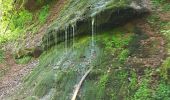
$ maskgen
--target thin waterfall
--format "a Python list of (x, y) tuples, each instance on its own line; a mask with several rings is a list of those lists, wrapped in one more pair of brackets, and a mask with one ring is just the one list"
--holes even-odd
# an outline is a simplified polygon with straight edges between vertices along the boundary
[(75, 30), (76, 24), (74, 24), (72, 25), (73, 33), (72, 31), (73, 35), (72, 33), (73, 43), (73, 49), (74, 49), (75, 37)]
[[(54, 42), (57, 48), (59, 46), (57, 45), (58, 39), (58, 34), (56, 32), (54, 33), (55, 39), (54, 38), (55, 42)], [(60, 34), (60, 31), (59, 32)], [(56, 53), (57, 55), (57, 52)]]
[(95, 25), (94, 27), (95, 22), (95, 18), (93, 16), (92, 21), (92, 49), (94, 46), (94, 35), (95, 35), (94, 31)]
[(68, 37), (68, 27), (66, 27), (65, 30), (65, 49), (67, 54), (67, 50), (68, 44), (67, 43), (68, 39), (67, 41)]
[(91, 41), (91, 47), (90, 56), (92, 57), (89, 58), (89, 62), (92, 63), (92, 61), (94, 50), (94, 46), (95, 46), (94, 42), (95, 28), (95, 19), (96, 18), (92, 17), (92, 21), (91, 26), (92, 30)]
[(49, 40), (49, 34), (47, 34), (47, 50), (48, 52)]
[(95, 47), (95, 39), (94, 41), (95, 33), (95, 17), (92, 17), (92, 24), (91, 22), (92, 26), (92, 31), (91, 44), (92, 45), (91, 48), (91, 57), (93, 57), (93, 55)]

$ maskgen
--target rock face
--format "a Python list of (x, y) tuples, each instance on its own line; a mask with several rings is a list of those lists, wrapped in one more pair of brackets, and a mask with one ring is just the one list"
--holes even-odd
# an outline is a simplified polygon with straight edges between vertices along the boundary
[(48, 48), (63, 41), (70, 39), (75, 36), (83, 34), (87, 34), (91, 33), (92, 27), (92, 20), (93, 20), (95, 24), (95, 28), (102, 29), (103, 30), (116, 26), (126, 23), (126, 22), (131, 20), (142, 16), (149, 12), (149, 0), (123, 0), (119, 1), (115, 0), (84, 0), (86, 1), (82, 0), (77, 1), (73, 0), (70, 0), (69, 4), (65, 7), (56, 21), (51, 25), (46, 33), (43, 38), (43, 42), (42, 45), (44, 49)]
[(18, 59), (23, 58), (25, 56), (30, 56), (36, 58), (37, 58), (41, 55), (43, 51), (41, 47), (36, 47), (34, 48), (20, 48), (15, 54), (15, 58)]

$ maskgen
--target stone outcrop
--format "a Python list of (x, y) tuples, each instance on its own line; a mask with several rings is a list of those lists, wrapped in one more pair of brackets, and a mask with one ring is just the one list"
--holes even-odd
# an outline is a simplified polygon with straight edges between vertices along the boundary
[[(63, 15), (66, 13), (67, 16), (63, 16), (62, 15), (57, 19), (53, 25), (51, 25), (46, 33), (43, 38), (43, 42), (42, 45), (44, 49), (48, 48), (54, 45), (66, 40), (66, 36), (68, 40), (75, 36), (83, 34), (90, 34), (92, 29), (92, 25), (91, 24), (93, 18), (95, 21), (95, 27), (99, 29), (106, 30), (104, 29), (112, 28), (116, 26), (121, 25), (131, 20), (135, 19), (144, 15), (149, 12), (149, 5), (148, 0), (128, 0), (130, 1), (124, 0), (119, 1), (113, 0), (95, 0), (92, 2), (89, 0), (83, 2), (91, 2), (91, 5), (90, 3), (86, 6), (83, 5), (82, 7), (81, 3), (82, 1), (77, 2), (77, 5), (74, 5), (75, 1), (74, 0), (70, 0), (70, 2), (69, 6), (62, 10), (64, 11), (60, 12), (64, 14)], [(79, 7), (81, 8), (77, 11), (74, 11), (74, 7)], [(73, 35), (73, 30), (77, 30), (76, 31)], [(71, 9), (73, 9), (72, 11), (68, 11)], [(65, 34), (67, 31), (67, 37), (66, 34)]]

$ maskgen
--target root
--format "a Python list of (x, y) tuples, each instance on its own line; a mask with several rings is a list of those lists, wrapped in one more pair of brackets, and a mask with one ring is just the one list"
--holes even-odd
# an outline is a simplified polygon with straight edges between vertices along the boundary
[(76, 88), (71, 100), (76, 100), (77, 95), (83, 82), (86, 78), (87, 76), (93, 68), (92, 66), (84, 75), (81, 79)]

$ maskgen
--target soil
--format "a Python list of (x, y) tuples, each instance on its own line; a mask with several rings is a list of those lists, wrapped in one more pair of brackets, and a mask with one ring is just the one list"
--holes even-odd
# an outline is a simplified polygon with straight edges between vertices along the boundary
[(2, 99), (6, 96), (9, 96), (12, 92), (16, 91), (16, 88), (20, 86), (22, 82), (22, 78), (26, 75), (31, 72), (34, 67), (38, 64), (38, 60), (34, 60), (29, 63), (24, 65), (18, 64), (16, 64), (16, 63), (12, 56), (9, 52), (6, 52), (6, 55), (4, 64), (0, 64), (0, 70), (3, 66), (4, 71), (6, 68), (6, 72), (2, 78), (0, 80), (0, 100), (4, 100)]

